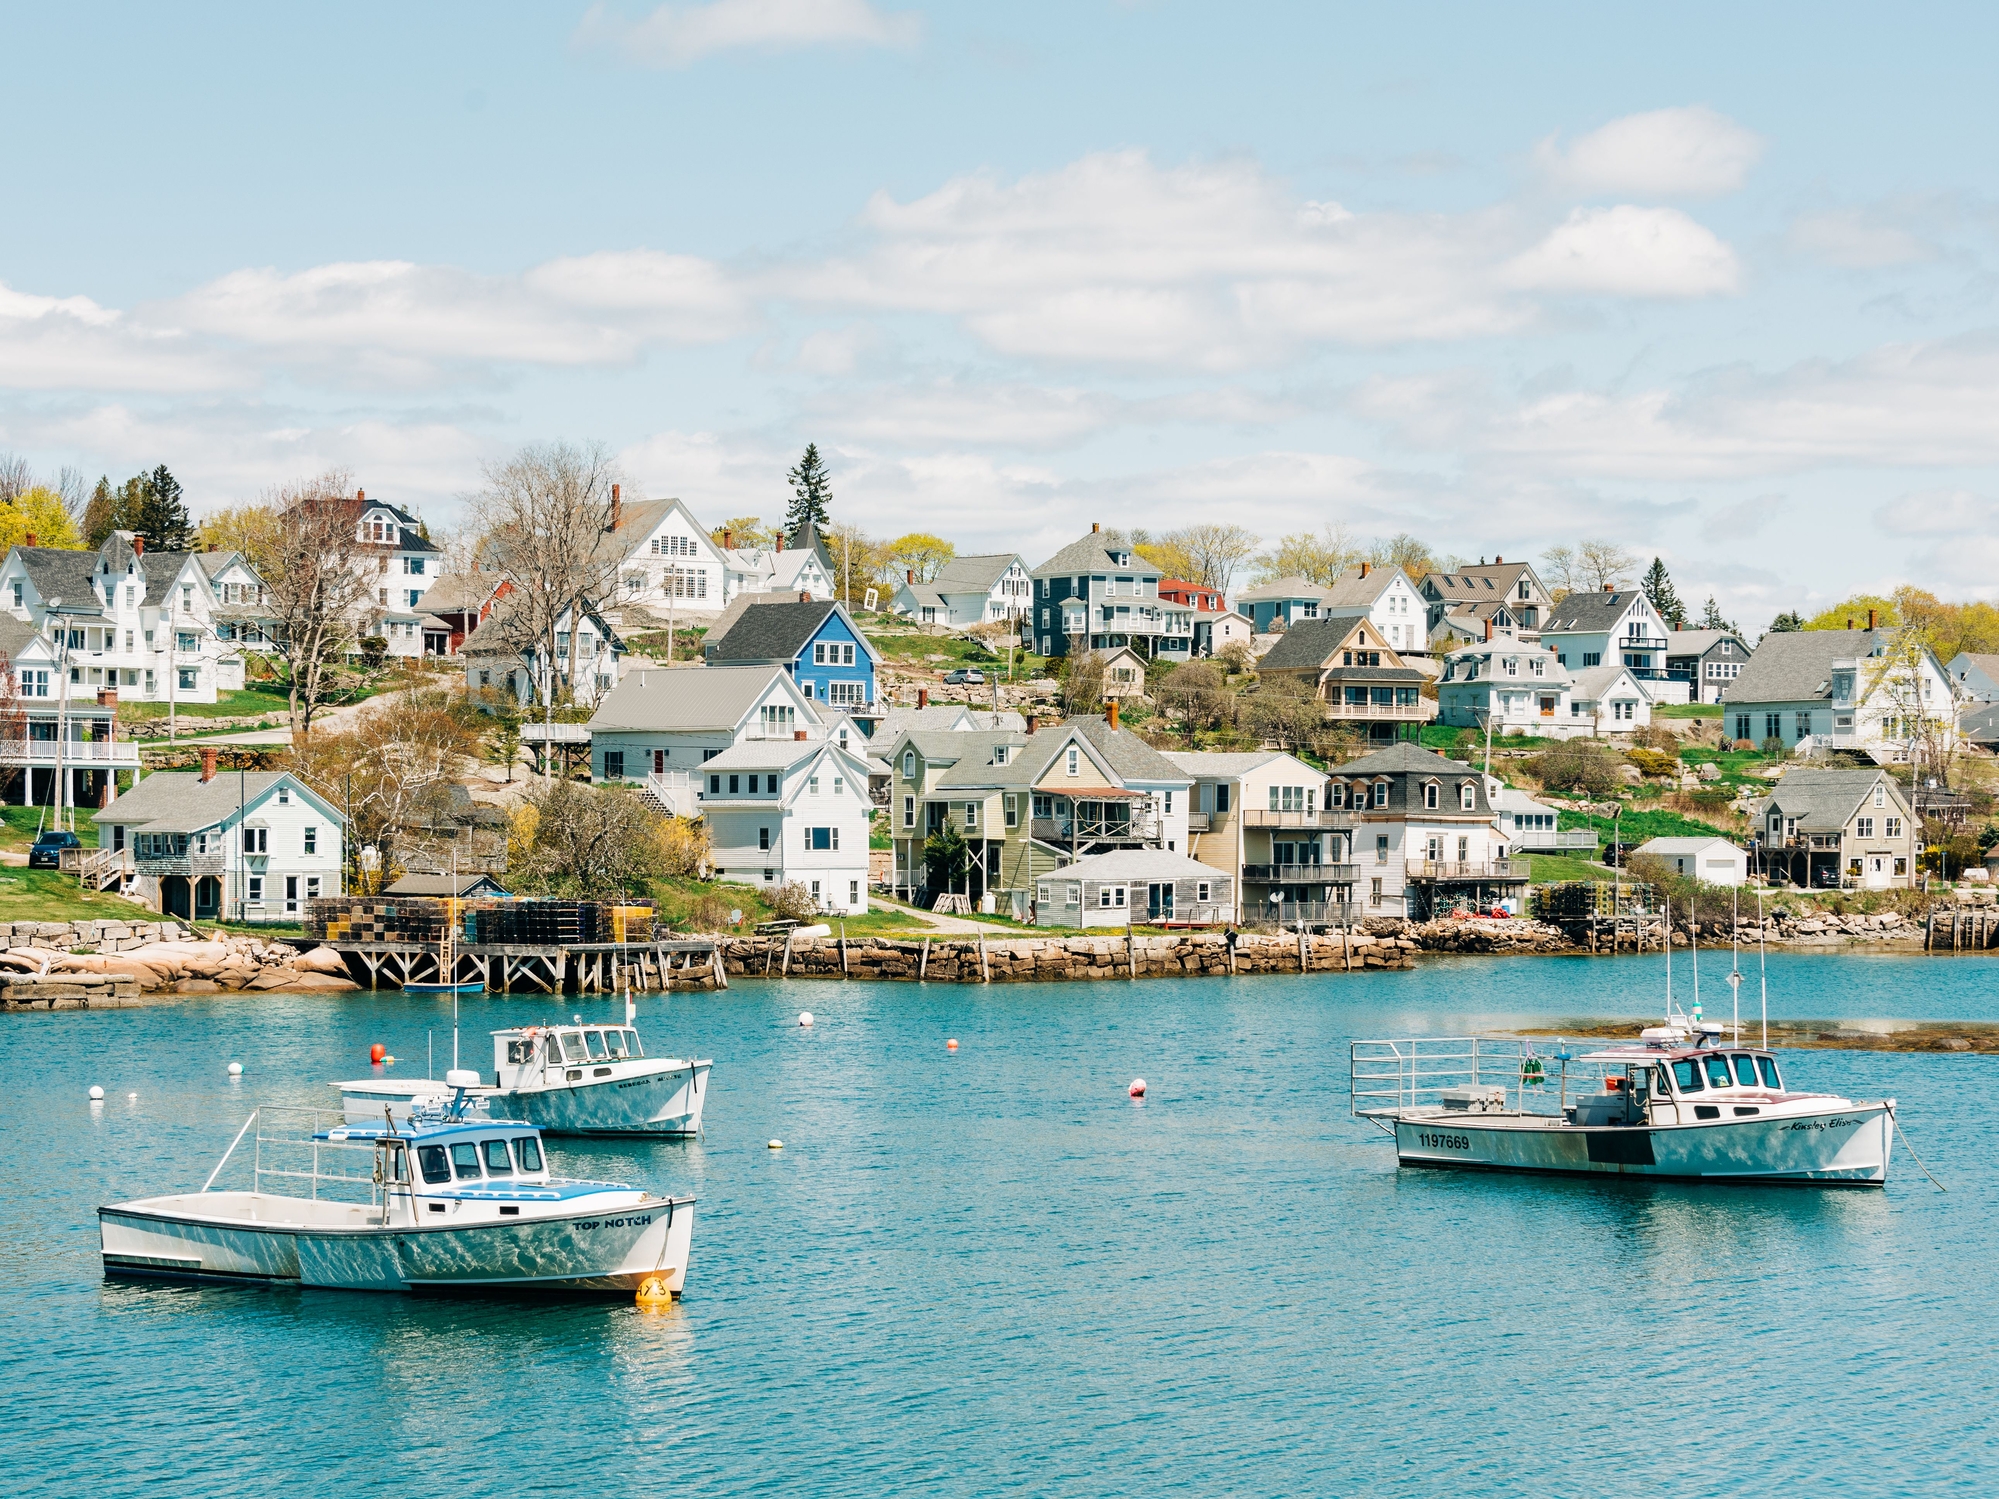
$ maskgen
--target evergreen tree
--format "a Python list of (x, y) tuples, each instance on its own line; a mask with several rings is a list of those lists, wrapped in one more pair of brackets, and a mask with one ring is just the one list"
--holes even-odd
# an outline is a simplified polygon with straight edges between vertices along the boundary
[(138, 512), (132, 519), (130, 529), (143, 538), (149, 550), (160, 552), (190, 551), (194, 544), (194, 528), (178, 482), (163, 463), (140, 480)]
[(91, 548), (99, 547), (118, 526), (117, 492), (113, 490), (106, 476), (100, 478), (86, 506), (83, 519), (86, 545)]
[(1659, 616), (1675, 629), (1684, 628), (1686, 611), (1678, 597), (1662, 560), (1655, 556), (1641, 583), (1642, 590)]
[(816, 448), (816, 442), (808, 445), (798, 464), (786, 475), (794, 490), (794, 498), (787, 512), (785, 526), (786, 535), (795, 535), (809, 521), (822, 530), (830, 524), (829, 506), (832, 496), (829, 473)]
[(1772, 633), (1800, 632), (1805, 628), (1805, 618), (1795, 611), (1787, 611), (1776, 616), (1769, 628)]
[(1714, 597), (1711, 594), (1706, 602), (1700, 625), (1700, 629), (1740, 633), (1737, 626), (1723, 616)]

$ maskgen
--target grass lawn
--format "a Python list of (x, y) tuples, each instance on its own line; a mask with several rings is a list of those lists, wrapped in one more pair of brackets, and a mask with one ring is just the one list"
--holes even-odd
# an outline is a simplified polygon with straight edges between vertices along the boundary
[(1723, 829), (1673, 811), (1659, 809), (1639, 810), (1627, 810), (1613, 825), (1613, 819), (1570, 811), (1560, 811), (1558, 818), (1558, 828), (1591, 828), (1607, 841), (1615, 834), (1627, 845), (1634, 845), (1659, 837), (1732, 836)]
[[(1475, 746), (1463, 751), (1458, 750), (1458, 737), (1466, 731), (1459, 727), (1435, 724), (1422, 725), (1420, 742), (1422, 747), (1451, 755), (1470, 754), (1475, 761), (1482, 761), (1485, 745), (1485, 738), (1480, 733)], [(1491, 742), (1495, 755), (1504, 750), (1541, 750), (1549, 748), (1562, 741), (1533, 736), (1496, 734)]]
[(1720, 719), (1724, 714), (1723, 706), (1716, 704), (1654, 704), (1651, 715), (1656, 718), (1687, 719)]
[(118, 920), (158, 921), (158, 914), (111, 892), (94, 893), (80, 887), (75, 877), (58, 871), (10, 868), (0, 875), (0, 922), (33, 921)]
[[(285, 690), (266, 687), (254, 687), (232, 692), (219, 692), (215, 703), (178, 702), (174, 707), (176, 719), (264, 716), (283, 722), (289, 715), (289, 695)], [(117, 712), (121, 722), (151, 721), (168, 717), (170, 704), (163, 702), (121, 701)], [(325, 706), (345, 706), (367, 700), (381, 690), (383, 684), (366, 683), (348, 692), (336, 694)]]
[(1575, 881), (1598, 881), (1614, 879), (1615, 872), (1605, 866), (1570, 857), (1529, 853), (1528, 858), (1530, 865), (1530, 878), (1533, 885)]

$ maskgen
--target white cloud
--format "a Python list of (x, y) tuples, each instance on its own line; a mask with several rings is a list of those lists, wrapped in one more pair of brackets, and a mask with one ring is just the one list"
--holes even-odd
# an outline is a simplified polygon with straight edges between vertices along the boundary
[(864, 0), (716, 0), (704, 5), (662, 5), (643, 18), (631, 21), (600, 2), (587, 11), (575, 37), (579, 44), (611, 47), (641, 65), (679, 69), (716, 53), (738, 49), (781, 50), (835, 44), (896, 48), (914, 47), (922, 33), (922, 18), (913, 12), (886, 12)]
[(1876, 523), (1887, 533), (1902, 535), (1958, 535), (1999, 531), (1999, 502), (1964, 489), (1932, 489), (1901, 495), (1876, 511)]
[(1095, 434), (1116, 420), (1123, 403), (1107, 393), (1012, 384), (982, 385), (942, 379), (928, 383), (848, 391), (815, 402), (812, 409), (843, 439), (918, 448), (1051, 448), (1067, 446)]
[(1677, 209), (1622, 206), (1603, 209), (1577, 209), (1535, 247), (1511, 261), (1507, 275), (1514, 284), (1533, 289), (1646, 297), (1696, 297), (1735, 291), (1740, 283), (1740, 267), (1733, 250), (1710, 231)]
[(18, 292), (0, 283), (0, 385), (37, 392), (91, 390), (174, 391), (219, 389), (244, 383), (247, 375), (221, 356), (169, 328), (149, 328), (84, 296), (57, 298)]
[(1793, 249), (1840, 267), (1851, 269), (1875, 269), (1932, 259), (1934, 251), (1920, 238), (1906, 227), (1887, 220), (1877, 212), (1859, 209), (1841, 209), (1801, 215), (1791, 225), (1786, 237)]
[(749, 324), (745, 303), (718, 268), (703, 259), (631, 250), (553, 260), (515, 277), (477, 275), (459, 268), (390, 261), (331, 263), (288, 275), (267, 267), (235, 271), (195, 290), (164, 310), (184, 327), (242, 344), (281, 349), (307, 363), (348, 363), (359, 379), (434, 380), (437, 365), (469, 362), (566, 366), (629, 363), (651, 344), (713, 342), (743, 330)]
[(1656, 110), (1618, 118), (1562, 147), (1555, 135), (1538, 144), (1534, 158), (1543, 171), (1560, 186), (1595, 195), (1710, 196), (1739, 190), (1763, 150), (1762, 138), (1725, 116), (1702, 105)]

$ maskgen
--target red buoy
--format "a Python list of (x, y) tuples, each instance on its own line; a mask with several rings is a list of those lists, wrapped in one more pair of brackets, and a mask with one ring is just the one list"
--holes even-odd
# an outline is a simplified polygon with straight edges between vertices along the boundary
[(958, 1049), (959, 1045), (957, 1040), (954, 1038), (947, 1040), (946, 1044), (947, 1050), (954, 1051)]
[(383, 1062), (387, 1054), (385, 1045), (381, 1043), (375, 1043), (370, 1047), (369, 1055), (371, 1063), (379, 1065)]
[(1146, 1093), (1147, 1084), (1143, 1078), (1133, 1079), (1129, 1086), (1128, 1091), (1129, 1096), (1134, 1099), (1142, 1099)]

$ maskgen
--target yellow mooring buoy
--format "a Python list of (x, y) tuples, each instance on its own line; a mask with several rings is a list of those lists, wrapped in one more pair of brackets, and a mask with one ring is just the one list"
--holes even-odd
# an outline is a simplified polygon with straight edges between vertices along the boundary
[(643, 1281), (636, 1295), (636, 1303), (641, 1309), (659, 1309), (671, 1306), (673, 1298), (669, 1288), (671, 1271), (664, 1274), (649, 1276)]

